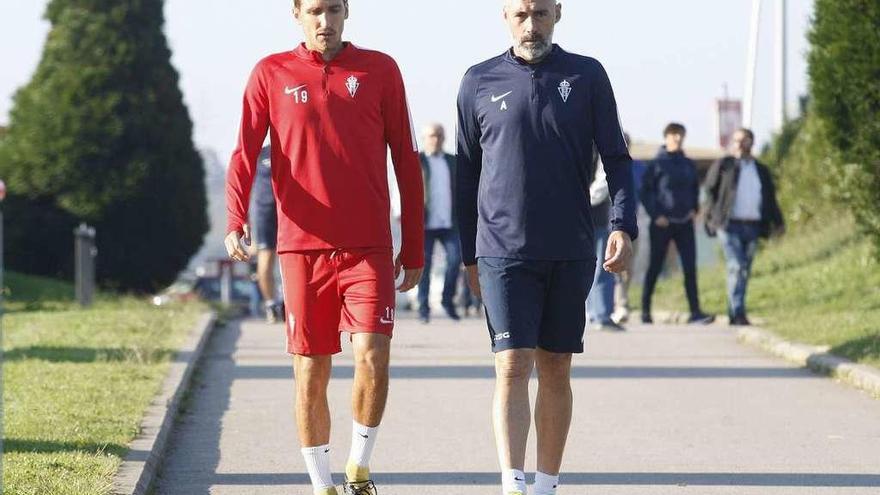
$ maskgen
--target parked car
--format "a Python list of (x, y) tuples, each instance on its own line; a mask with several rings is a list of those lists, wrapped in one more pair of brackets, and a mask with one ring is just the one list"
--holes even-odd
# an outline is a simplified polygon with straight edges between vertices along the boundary
[(177, 281), (157, 295), (153, 297), (152, 303), (159, 306), (174, 302), (184, 302), (198, 299), (209, 302), (221, 302), (222, 268), (229, 265), (232, 269), (232, 280), (230, 298), (230, 304), (240, 310), (244, 314), (250, 313), (253, 299), (259, 295), (252, 275), (253, 271), (248, 263), (235, 263), (225, 260), (212, 260), (200, 267), (196, 271), (182, 274)]

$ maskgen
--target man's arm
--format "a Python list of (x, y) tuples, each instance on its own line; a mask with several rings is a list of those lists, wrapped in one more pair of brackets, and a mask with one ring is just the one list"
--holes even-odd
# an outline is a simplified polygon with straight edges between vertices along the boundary
[(609, 191), (604, 168), (597, 169), (594, 179), (589, 188), (591, 206), (597, 206), (609, 199)]
[(481, 147), (481, 129), (477, 120), (475, 105), (475, 98), (477, 86), (477, 80), (472, 74), (466, 73), (462, 81), (457, 102), (457, 141), (456, 174), (457, 212), (462, 249), (462, 256), (465, 266), (476, 265), (476, 242), (478, 215), (478, 194), (482, 163), (483, 151)]
[(644, 207), (650, 218), (653, 219), (657, 217), (656, 206), (656, 165), (654, 162), (650, 162), (647, 166), (643, 175), (641, 187), (639, 192), (639, 196)]
[(408, 291), (418, 283), (424, 263), (424, 187), (416, 140), (407, 102), (403, 79), (397, 64), (392, 62), (388, 70), (388, 78), (383, 105), (384, 128), (386, 142), (390, 149), (394, 169), (400, 195), (402, 243), (399, 257), (395, 264), (397, 273), (402, 268), (406, 270), (405, 279), (398, 288), (402, 291)]
[(763, 185), (766, 189), (765, 195), (769, 208), (771, 235), (777, 235), (785, 233), (785, 224), (782, 212), (778, 202), (777, 193), (775, 182), (769, 169), (765, 165), (760, 165), (763, 169), (763, 174), (766, 179), (766, 184)]
[(699, 171), (696, 164), (693, 160), (688, 159), (689, 164), (693, 169), (695, 179), (692, 190), (693, 198), (693, 202), (691, 210), (693, 211), (694, 217), (699, 213), (700, 203), (700, 186)]
[(721, 171), (725, 158), (721, 158), (713, 163), (708, 171), (703, 187), (707, 194), (707, 202), (709, 207), (713, 206), (717, 198), (717, 190), (721, 175)]
[(597, 61), (592, 98), (592, 127), (594, 131), (594, 140), (602, 160), (606, 175), (612, 202), (611, 215), (611, 231), (624, 231), (633, 241), (639, 235), (636, 219), (636, 206), (634, 197), (632, 171), (632, 160), (629, 154), (620, 124), (616, 102), (610, 81), (604, 68)]
[(269, 125), (269, 103), (265, 78), (261, 65), (258, 64), (252, 72), (244, 93), (242, 115), (237, 145), (232, 155), (227, 173), (226, 191), (228, 222), (225, 243), (230, 256), (238, 260), (247, 259), (247, 254), (241, 249), (240, 240), (242, 234), (249, 243), (250, 233), (248, 227), (248, 210), (250, 197), (260, 153)]

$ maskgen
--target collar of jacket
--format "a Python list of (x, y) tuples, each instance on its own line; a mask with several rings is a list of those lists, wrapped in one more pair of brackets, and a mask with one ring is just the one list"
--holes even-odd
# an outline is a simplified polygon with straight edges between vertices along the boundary
[(504, 57), (504, 60), (511, 64), (524, 70), (533, 70), (549, 64), (563, 52), (562, 48), (558, 45), (554, 43), (551, 48), (550, 52), (540, 61), (537, 63), (532, 64), (521, 58), (515, 55), (513, 47), (507, 50)]
[(321, 53), (317, 51), (309, 50), (306, 46), (304, 42), (297, 46), (293, 53), (300, 60), (310, 65), (317, 67), (322, 67), (337, 64), (344, 62), (355, 54), (358, 49), (352, 43), (345, 41), (342, 48), (333, 60), (329, 61), (325, 61)]

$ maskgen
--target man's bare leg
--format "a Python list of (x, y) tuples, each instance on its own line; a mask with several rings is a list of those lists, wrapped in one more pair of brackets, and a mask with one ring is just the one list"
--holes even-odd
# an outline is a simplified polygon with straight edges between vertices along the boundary
[(295, 405), (297, 424), (304, 457), (315, 493), (331, 495), (336, 493), (332, 480), (329, 464), (330, 413), (327, 398), (327, 389), (331, 373), (332, 359), (331, 355), (317, 356), (309, 356), (295, 355), (294, 360), (296, 395)]
[(553, 476), (558, 476), (572, 416), (572, 393), (570, 384), (571, 354), (552, 353), (538, 348), (536, 352), (536, 362), (539, 383), (535, 411), (538, 455), (537, 464), (538, 472)]
[(348, 481), (365, 481), (370, 479), (369, 460), (374, 446), (379, 425), (383, 416), (388, 394), (389, 379), (390, 337), (381, 334), (359, 333), (352, 336), (355, 364), (354, 383), (352, 393), (353, 428), (352, 439), (352, 446), (346, 469), (346, 477)]
[(257, 277), (259, 288), (263, 297), (267, 301), (274, 300), (276, 296), (275, 287), (274, 269), (275, 265), (275, 252), (271, 249), (261, 249), (257, 255)]
[[(535, 351), (530, 349), (516, 349), (500, 352), (495, 354), (496, 384), (493, 402), (493, 423), (500, 466), (502, 470), (502, 481), (506, 488), (515, 485), (524, 486), (524, 479), (506, 479), (511, 476), (519, 477), (524, 468), (526, 446), (531, 420), (530, 400), (528, 390), (529, 381), (534, 365)], [(513, 475), (511, 471), (518, 471)]]

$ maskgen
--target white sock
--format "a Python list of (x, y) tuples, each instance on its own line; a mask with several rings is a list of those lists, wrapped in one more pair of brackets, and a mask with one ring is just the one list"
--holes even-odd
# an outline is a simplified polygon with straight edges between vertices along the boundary
[(504, 495), (506, 495), (511, 492), (520, 492), (525, 495), (526, 493), (526, 480), (524, 472), (520, 470), (510, 469), (502, 471), (502, 487)]
[(554, 476), (539, 472), (536, 473), (534, 488), (536, 495), (556, 495), (559, 482), (559, 475)]
[(315, 491), (327, 489), (334, 486), (332, 479), (330, 467), (330, 449), (329, 445), (322, 445), (324, 446), (308, 447), (301, 449), (313, 487)]
[(368, 427), (360, 424), (356, 421), (353, 421), (352, 441), (350, 453), (348, 462), (363, 468), (368, 468), (371, 456), (375, 443), (378, 430), (378, 427)]

